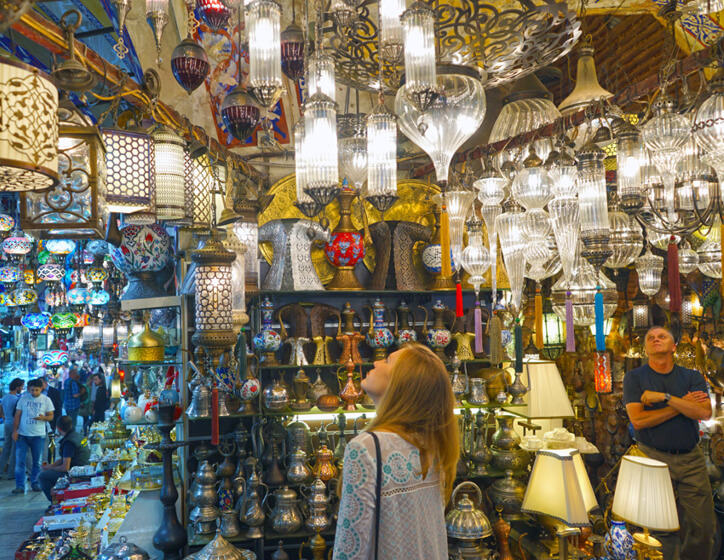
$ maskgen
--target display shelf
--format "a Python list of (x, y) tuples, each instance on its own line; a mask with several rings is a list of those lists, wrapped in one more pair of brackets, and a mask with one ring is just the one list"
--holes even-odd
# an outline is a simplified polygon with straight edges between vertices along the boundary
[[(187, 547), (201, 547), (206, 545), (214, 538), (215, 534), (207, 535), (197, 535), (190, 526), (187, 530), (187, 536), (188, 538)], [(255, 545), (260, 539), (247, 538), (245, 535), (241, 535), (237, 537), (224, 538), (225, 540), (231, 543), (252, 543)], [(257, 546), (249, 546), (250, 549), (255, 549)]]
[[(410, 291), (388, 290), (336, 290), (292, 291), (259, 291), (251, 297), (276, 296), (287, 296), (291, 295), (300, 296), (336, 296), (340, 297), (363, 296), (406, 296), (404, 295), (416, 296), (420, 295), (433, 297), (437, 294), (442, 296), (455, 295), (456, 291), (454, 288), (450, 290), (422, 290)], [(471, 288), (463, 288), (463, 294), (475, 295), (475, 291)], [(488, 294), (492, 293), (491, 288), (482, 288), (478, 291), (482, 294)], [(500, 292), (510, 290), (498, 288)]]
[[(149, 422), (144, 420), (139, 422), (129, 423), (123, 422), (123, 425), (130, 427), (153, 426), (157, 426), (159, 422)], [(176, 425), (181, 425), (183, 422), (181, 418), (173, 423)]]
[[(324, 364), (292, 365), (288, 364), (274, 365), (263, 365), (263, 363), (258, 366), (257, 371), (261, 373), (277, 370), (295, 370), (304, 369), (308, 371), (312, 371), (317, 368), (325, 370), (345, 367), (344, 363)], [(466, 364), (483, 365), (490, 365), (490, 360), (487, 358), (479, 358), (477, 359), (461, 361), (461, 368)], [(360, 364), (355, 364), (355, 371), (361, 366), (364, 368), (369, 368), (374, 367), (375, 362), (363, 362)], [(449, 360), (444, 363), (449, 363)]]
[(141, 361), (125, 360), (115, 359), (116, 364), (121, 366), (142, 367), (152, 367), (167, 366), (172, 365), (179, 366), (183, 365), (183, 361), (176, 358), (172, 359), (159, 361)]
[(165, 296), (163, 297), (157, 297), (137, 299), (123, 300), (120, 302), (122, 311), (130, 311), (152, 309), (170, 307), (180, 307), (182, 304), (182, 300), (183, 296)]

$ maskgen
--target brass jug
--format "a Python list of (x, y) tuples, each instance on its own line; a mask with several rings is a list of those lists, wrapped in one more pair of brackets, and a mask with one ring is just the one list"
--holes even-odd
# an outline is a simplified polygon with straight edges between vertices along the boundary
[[(487, 553), (482, 547), (480, 540), (491, 535), (493, 531), (492, 526), (486, 515), (479, 509), (482, 504), (482, 493), (477, 485), (469, 481), (460, 484), (454, 489), (451, 499), (452, 508), (445, 517), (446, 527), (448, 537), (456, 541), (458, 557), (477, 559), (487, 558)], [(464, 488), (470, 488), (475, 491), (477, 499), (477, 505), (469, 498), (467, 493), (463, 494), (463, 498), (456, 502), (456, 495)]]
[(145, 323), (144, 329), (129, 338), (128, 343), (128, 359), (131, 361), (142, 361), (144, 362), (163, 361), (165, 349), (165, 341), (163, 337), (157, 333), (151, 330), (149, 321)]
[[(362, 396), (362, 390), (357, 387), (354, 382), (355, 370), (355, 365), (351, 359), (347, 363), (344, 369), (346, 369), (346, 380), (344, 386), (341, 390), (339, 396), (344, 403), (344, 410), (349, 411), (353, 411), (357, 410), (356, 403)], [(341, 381), (340, 371), (341, 367), (337, 372), (338, 377)]]
[(321, 444), (315, 455), (316, 459), (312, 472), (315, 477), (320, 479), (324, 482), (328, 482), (332, 479), (338, 477), (338, 470), (334, 463), (334, 458), (333, 453), (325, 444)]
[[(362, 363), (363, 361), (359, 353), (359, 345), (365, 338), (363, 335), (355, 330), (354, 323), (355, 316), (359, 316), (355, 310), (351, 308), (350, 302), (346, 302), (341, 314), (336, 339), (343, 347), (339, 362), (344, 364), (351, 359), (356, 364)], [(360, 323), (362, 323), (361, 316)]]
[(312, 404), (308, 398), (308, 394), (310, 386), (310, 380), (306, 375), (303, 369), (299, 369), (292, 382), (293, 386), (295, 399), (290, 406), (295, 411), (307, 411), (311, 409)]
[(280, 534), (294, 533), (302, 526), (303, 520), (297, 504), (297, 492), (285, 486), (272, 494), (268, 494), (265, 501), (273, 497), (275, 502), (274, 508), (270, 510), (269, 515), (270, 526), (273, 531)]
[(456, 353), (461, 361), (469, 361), (475, 359), (472, 344), (475, 338), (475, 334), (468, 332), (459, 332), (452, 335), (452, 339), (456, 341)]

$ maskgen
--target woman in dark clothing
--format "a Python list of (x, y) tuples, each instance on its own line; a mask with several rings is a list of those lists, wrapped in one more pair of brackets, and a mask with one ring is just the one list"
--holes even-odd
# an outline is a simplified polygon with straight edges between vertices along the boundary
[(105, 422), (105, 412), (109, 407), (109, 399), (104, 376), (101, 374), (96, 373), (93, 377), (93, 382), (96, 386), (96, 392), (95, 399), (93, 403), (93, 416), (90, 424), (97, 422)]

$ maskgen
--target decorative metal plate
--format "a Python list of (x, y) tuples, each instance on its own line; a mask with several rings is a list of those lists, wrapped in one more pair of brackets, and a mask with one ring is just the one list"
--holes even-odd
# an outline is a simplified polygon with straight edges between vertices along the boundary
[[(553, 62), (571, 51), (581, 34), (580, 22), (564, 1), (548, 0), (505, 0), (488, 4), (469, 0), (454, 0), (451, 4), (438, 0), (432, 0), (431, 5), (435, 13), (438, 60), (442, 63), (471, 66), (487, 73), (486, 88), (517, 79)], [(326, 14), (325, 35), (336, 62), (336, 77), (340, 82), (365, 90), (378, 90), (377, 0), (364, 0), (356, 12), (357, 17), (346, 27), (340, 27), (330, 14)], [(403, 65), (401, 61), (398, 65), (385, 64), (385, 88), (394, 92), (399, 85)]]

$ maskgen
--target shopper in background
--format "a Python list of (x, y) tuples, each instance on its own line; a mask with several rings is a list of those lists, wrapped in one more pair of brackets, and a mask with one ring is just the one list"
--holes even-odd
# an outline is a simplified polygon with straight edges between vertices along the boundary
[(83, 435), (74, 429), (72, 420), (68, 415), (59, 417), (57, 425), (58, 432), (61, 437), (59, 442), (60, 458), (51, 465), (42, 465), (38, 479), (40, 487), (48, 500), (52, 502), (51, 491), (58, 479), (66, 475), (72, 467), (87, 465), (90, 458), (90, 451), (87, 440)]
[(70, 416), (73, 421), (74, 429), (77, 425), (77, 420), (81, 402), (80, 400), (81, 386), (77, 367), (73, 366), (69, 372), (69, 378), (63, 383), (63, 404), (66, 415)]
[(25, 493), (25, 483), (26, 455), (29, 448), (32, 457), (31, 486), (33, 491), (40, 491), (38, 480), (43, 445), (47, 429), (46, 425), (53, 419), (55, 410), (50, 398), (42, 394), (43, 383), (42, 379), (33, 379), (28, 382), (28, 392), (22, 395), (17, 404), (14, 419), (14, 427), (12, 438), (16, 443), (15, 483), (16, 487), (11, 493), (16, 494)]
[(63, 405), (63, 398), (61, 390), (53, 386), (49, 385), (47, 377), (43, 377), (41, 380), (43, 384), (43, 394), (49, 397), (57, 414), (49, 424), (49, 428), (51, 432), (55, 432), (56, 430), (57, 419), (60, 417)]
[(15, 443), (12, 438), (13, 431), (14, 419), (17, 403), (20, 398), (25, 382), (19, 378), (15, 378), (10, 383), (8, 393), (2, 397), (0, 409), (0, 417), (4, 419), (4, 438), (2, 455), (0, 455), (0, 477), (7, 470), (7, 480), (14, 479), (15, 459)]
[[(90, 386), (93, 380), (89, 379), (87, 383), (80, 382), (80, 401), (79, 416), (83, 419), (82, 433), (87, 435), (87, 431), (90, 425), (93, 412), (92, 408), (93, 404), (90, 398)], [(75, 429), (81, 431), (76, 424)]]
[[(451, 493), (459, 456), (459, 440), (458, 427), (453, 411), (454, 399), (446, 367), (429, 348), (416, 344), (403, 347), (375, 365), (362, 382), (362, 387), (375, 402), (377, 414), (366, 432), (353, 439), (346, 447), (344, 455), (344, 470), (340, 484), (341, 494), (333, 557), (338, 560), (365, 560), (375, 557), (444, 560), (448, 558), (444, 510)], [(381, 493), (377, 495), (378, 466), (382, 475)], [(379, 529), (377, 533), (375, 517), (378, 502), (379, 506)]]
[(109, 406), (109, 398), (108, 391), (106, 386), (105, 377), (102, 373), (95, 373), (91, 379), (91, 382), (95, 391), (95, 399), (93, 402), (93, 415), (91, 420), (91, 424), (105, 421), (105, 413)]

